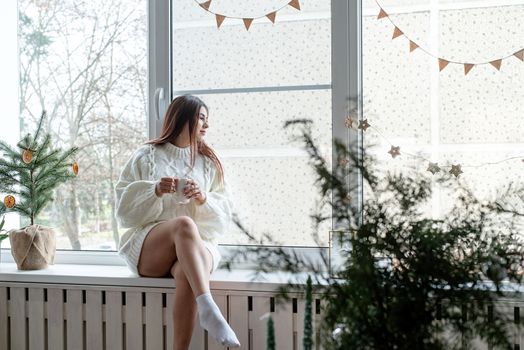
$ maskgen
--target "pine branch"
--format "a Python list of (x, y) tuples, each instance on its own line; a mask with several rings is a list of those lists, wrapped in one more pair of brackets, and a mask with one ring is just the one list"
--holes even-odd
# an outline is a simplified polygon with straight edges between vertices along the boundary
[[(17, 151), (4, 142), (0, 141), (0, 150), (4, 157), (0, 161), (0, 190), (14, 194), (18, 194), (16, 206), (10, 210), (29, 218), (33, 225), (37, 215), (45, 208), (46, 204), (53, 200), (53, 191), (59, 185), (75, 177), (71, 170), (71, 158), (77, 153), (78, 148), (74, 147), (66, 150), (54, 149), (50, 133), (43, 134), (43, 126), (46, 115), (45, 110), (41, 116), (34, 138), (28, 133), (17, 145), (23, 152)], [(27, 164), (24, 161), (24, 153), (27, 149), (34, 153)]]
[(1, 152), (9, 156), (16, 155), (19, 153), (9, 145), (3, 141), (0, 140), (0, 152)]
[[(24, 150), (27, 149), (31, 149), (32, 138), (31, 134), (28, 133), (24, 138), (17, 143), (17, 147)], [(19, 155), (18, 151), (14, 154)]]
[[(46, 111), (44, 110), (43, 109), (39, 122), (32, 145), (30, 146), (35, 147), (38, 140), (43, 123), (47, 115)], [(49, 136), (49, 134), (45, 135), (48, 136)]]

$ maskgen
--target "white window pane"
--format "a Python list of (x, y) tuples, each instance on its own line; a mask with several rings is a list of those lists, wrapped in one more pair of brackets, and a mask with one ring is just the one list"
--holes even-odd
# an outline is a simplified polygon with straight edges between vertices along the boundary
[[(250, 233), (259, 236), (263, 233), (271, 233), (287, 246), (317, 246), (312, 237), (311, 222), (310, 215), (315, 213), (315, 204), (319, 199), (317, 191), (313, 184), (315, 179), (311, 166), (307, 164), (308, 158), (299, 142), (291, 142), (292, 136), (298, 134), (298, 130), (290, 128), (284, 129), (284, 121), (309, 117), (314, 120), (314, 131), (313, 136), (328, 161), (331, 156), (331, 90), (308, 91), (279, 91), (259, 93), (214, 94), (200, 96), (210, 108), (208, 132), (205, 139), (218, 153), (224, 164), (226, 175), (234, 193), (233, 199), (238, 213), (244, 225), (250, 229)], [(234, 228), (220, 243), (227, 244), (248, 243), (238, 229)], [(326, 222), (319, 230), (319, 238), (322, 246), (327, 246), (330, 222)]]
[[(0, 76), (2, 77), (0, 81), (0, 105), (2, 105), (2, 114), (0, 117), (0, 139), (12, 145), (17, 145), (19, 133), (18, 104), (18, 56), (17, 52), (18, 48), (17, 31), (17, 4), (13, 1), (3, 3), (0, 13), (0, 44), (3, 50), (0, 67)], [(4, 229), (8, 230), (19, 227), (19, 215), (11, 213), (6, 216), (6, 221)], [(9, 239), (2, 241), (1, 245), (4, 249), (9, 247)], [(7, 195), (2, 193), (0, 199), (3, 203), (4, 196)]]
[[(326, 146), (331, 145), (331, 90), (312, 90), (308, 91), (280, 91), (257, 93), (219, 94), (199, 95), (210, 108), (209, 117), (209, 127), (205, 140), (217, 148), (249, 148), (290, 147), (290, 138), (293, 134), (292, 128), (284, 129), (284, 124), (287, 120), (307, 118), (313, 119), (318, 140)], [(292, 145), (296, 147), (301, 145)]]
[(78, 2), (65, 0), (49, 2), (39, 2), (19, 0), (20, 108), (21, 134), (33, 131), (42, 109), (46, 109), (48, 113), (46, 126), (53, 136), (58, 147), (79, 146), (80, 150), (77, 160), (81, 169), (77, 180), (59, 187), (54, 200), (40, 216), (39, 223), (57, 228), (57, 249), (107, 250), (116, 248), (119, 233), (113, 215), (114, 200), (113, 187), (125, 162), (133, 149), (147, 138), (146, 114), (147, 108), (147, 25), (145, 0), (124, 0)]
[[(233, 191), (236, 211), (246, 228), (258, 238), (263, 233), (269, 233), (282, 244), (288, 246), (318, 246), (313, 238), (312, 221), (309, 216), (315, 212), (315, 204), (319, 197), (316, 190), (312, 185), (315, 179), (313, 170), (308, 163), (308, 157), (267, 157), (223, 158), (224, 166)], [(248, 243), (245, 236), (233, 225), (233, 230), (219, 242), (233, 244)], [(328, 246), (328, 235), (331, 223), (327, 221), (321, 226), (318, 232), (321, 246)]]
[[(175, 91), (180, 90), (236, 88), (274, 86), (331, 84), (331, 24), (328, 0), (321, 0), (322, 6), (310, 8), (305, 4), (302, 12), (290, 7), (278, 12), (275, 25), (266, 18), (255, 20), (247, 32), (244, 27), (243, 21), (238, 19), (226, 19), (218, 30), (214, 15), (208, 13), (192, 2), (174, 1), (175, 19), (173, 25), (173, 84)], [(233, 6), (217, 6), (216, 12), (235, 13)], [(266, 13), (265, 7), (259, 5), (258, 15)], [(185, 4), (177, 13), (178, 3)]]

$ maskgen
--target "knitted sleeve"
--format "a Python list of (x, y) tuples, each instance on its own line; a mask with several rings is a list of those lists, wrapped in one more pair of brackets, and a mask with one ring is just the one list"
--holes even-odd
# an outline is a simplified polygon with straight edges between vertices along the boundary
[(153, 154), (154, 150), (154, 146), (148, 145), (140, 148), (132, 155), (126, 164), (115, 187), (116, 201), (116, 213), (117, 219), (120, 225), (125, 228), (136, 227), (155, 221), (161, 214), (163, 209), (161, 198), (157, 197), (155, 193), (156, 180), (153, 178), (154, 164)]
[(226, 234), (229, 230), (232, 219), (233, 204), (232, 199), (231, 189), (225, 180), (223, 184), (220, 183), (216, 169), (213, 164), (209, 167), (211, 183), (209, 191), (206, 194), (206, 202), (200, 206), (193, 201), (195, 208), (194, 220), (199, 230), (201, 236), (205, 240), (216, 242), (219, 237)]

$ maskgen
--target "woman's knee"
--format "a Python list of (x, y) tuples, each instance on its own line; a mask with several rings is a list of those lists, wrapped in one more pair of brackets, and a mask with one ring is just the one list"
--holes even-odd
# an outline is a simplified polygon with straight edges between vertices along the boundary
[(174, 237), (178, 237), (195, 238), (198, 234), (198, 229), (194, 221), (191, 217), (187, 216), (180, 216), (170, 221), (173, 228), (173, 232), (177, 235)]

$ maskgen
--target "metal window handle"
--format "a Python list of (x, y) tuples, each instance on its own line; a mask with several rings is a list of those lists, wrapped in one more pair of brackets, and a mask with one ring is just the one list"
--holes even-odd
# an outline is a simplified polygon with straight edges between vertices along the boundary
[(158, 88), (155, 90), (154, 99), (154, 103), (156, 120), (160, 120), (160, 115), (159, 106), (160, 100), (163, 100), (164, 98), (164, 89), (162, 88)]

